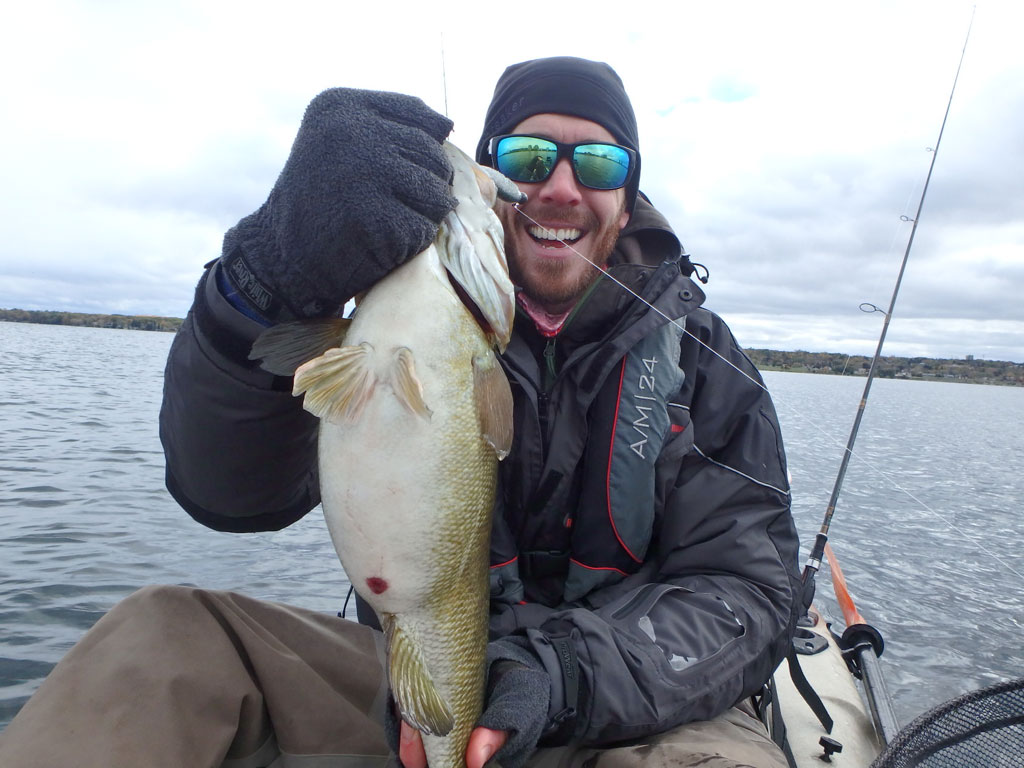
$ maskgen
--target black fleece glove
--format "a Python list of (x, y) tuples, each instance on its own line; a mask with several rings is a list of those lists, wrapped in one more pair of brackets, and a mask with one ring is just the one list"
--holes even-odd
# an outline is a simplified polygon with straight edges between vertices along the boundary
[[(526, 646), (508, 638), (490, 642), (487, 648), (488, 679), (484, 711), (476, 725), (509, 732), (507, 743), (491, 758), (498, 761), (503, 768), (520, 768), (533, 753), (547, 723), (552, 681), (540, 661)], [(386, 740), (395, 755), (399, 753), (400, 723), (393, 698), (389, 697), (385, 713), (384, 731)]]
[(509, 731), (508, 741), (493, 757), (504, 768), (520, 768), (534, 752), (548, 721), (548, 712), (551, 694), (552, 680), (540, 661), (525, 643), (516, 643), (514, 638), (504, 638), (489, 643), (487, 650), (488, 680), (485, 707), (477, 725), (496, 730)]
[(440, 145), (453, 126), (450, 120), (427, 107), (420, 99), (401, 94), (340, 88), (321, 92), (307, 108), (287, 162), (265, 204), (225, 234), (221, 266), (232, 285), (269, 322), (328, 315), (432, 242), (441, 219), (456, 206), (450, 188), (452, 169)]

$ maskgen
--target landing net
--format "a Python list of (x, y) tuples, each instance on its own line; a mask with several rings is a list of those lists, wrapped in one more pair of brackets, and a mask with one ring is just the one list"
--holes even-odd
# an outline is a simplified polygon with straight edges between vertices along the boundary
[(945, 703), (920, 716), (899, 733), (870, 768), (995, 768), (1024, 765), (1024, 677), (966, 694)]

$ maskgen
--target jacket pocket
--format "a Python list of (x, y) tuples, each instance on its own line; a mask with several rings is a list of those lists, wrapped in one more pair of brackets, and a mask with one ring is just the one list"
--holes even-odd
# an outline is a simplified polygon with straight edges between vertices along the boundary
[(710, 659), (722, 651), (725, 647), (746, 634), (746, 629), (727, 601), (717, 595), (695, 592), (689, 588), (668, 584), (652, 584), (643, 587), (616, 606), (610, 606), (609, 622), (639, 639), (641, 634), (660, 649), (669, 667), (675, 672), (679, 672), (696, 663)]

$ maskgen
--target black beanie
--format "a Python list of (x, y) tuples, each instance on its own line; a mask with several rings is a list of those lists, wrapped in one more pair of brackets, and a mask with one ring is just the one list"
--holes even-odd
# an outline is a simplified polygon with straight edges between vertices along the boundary
[(640, 168), (639, 140), (635, 116), (621, 79), (608, 64), (572, 57), (552, 57), (523, 62), (509, 66), (498, 80), (485, 120), (483, 132), (477, 147), (476, 158), (480, 164), (492, 165), (487, 145), (492, 137), (512, 132), (516, 125), (530, 116), (543, 113), (563, 114), (586, 119), (605, 127), (619, 143), (636, 151), (636, 166), (625, 190), (626, 209), (632, 211), (639, 186)]

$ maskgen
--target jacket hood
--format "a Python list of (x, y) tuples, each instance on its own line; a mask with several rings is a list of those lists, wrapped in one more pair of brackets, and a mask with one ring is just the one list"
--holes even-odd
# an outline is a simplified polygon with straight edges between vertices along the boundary
[[(638, 195), (634, 209), (626, 226), (621, 232), (610, 260), (612, 266), (625, 263), (657, 266), (666, 261), (674, 260), (686, 251), (682, 244), (663, 215), (653, 206), (642, 192)], [(687, 275), (692, 271), (687, 260), (682, 271)]]

